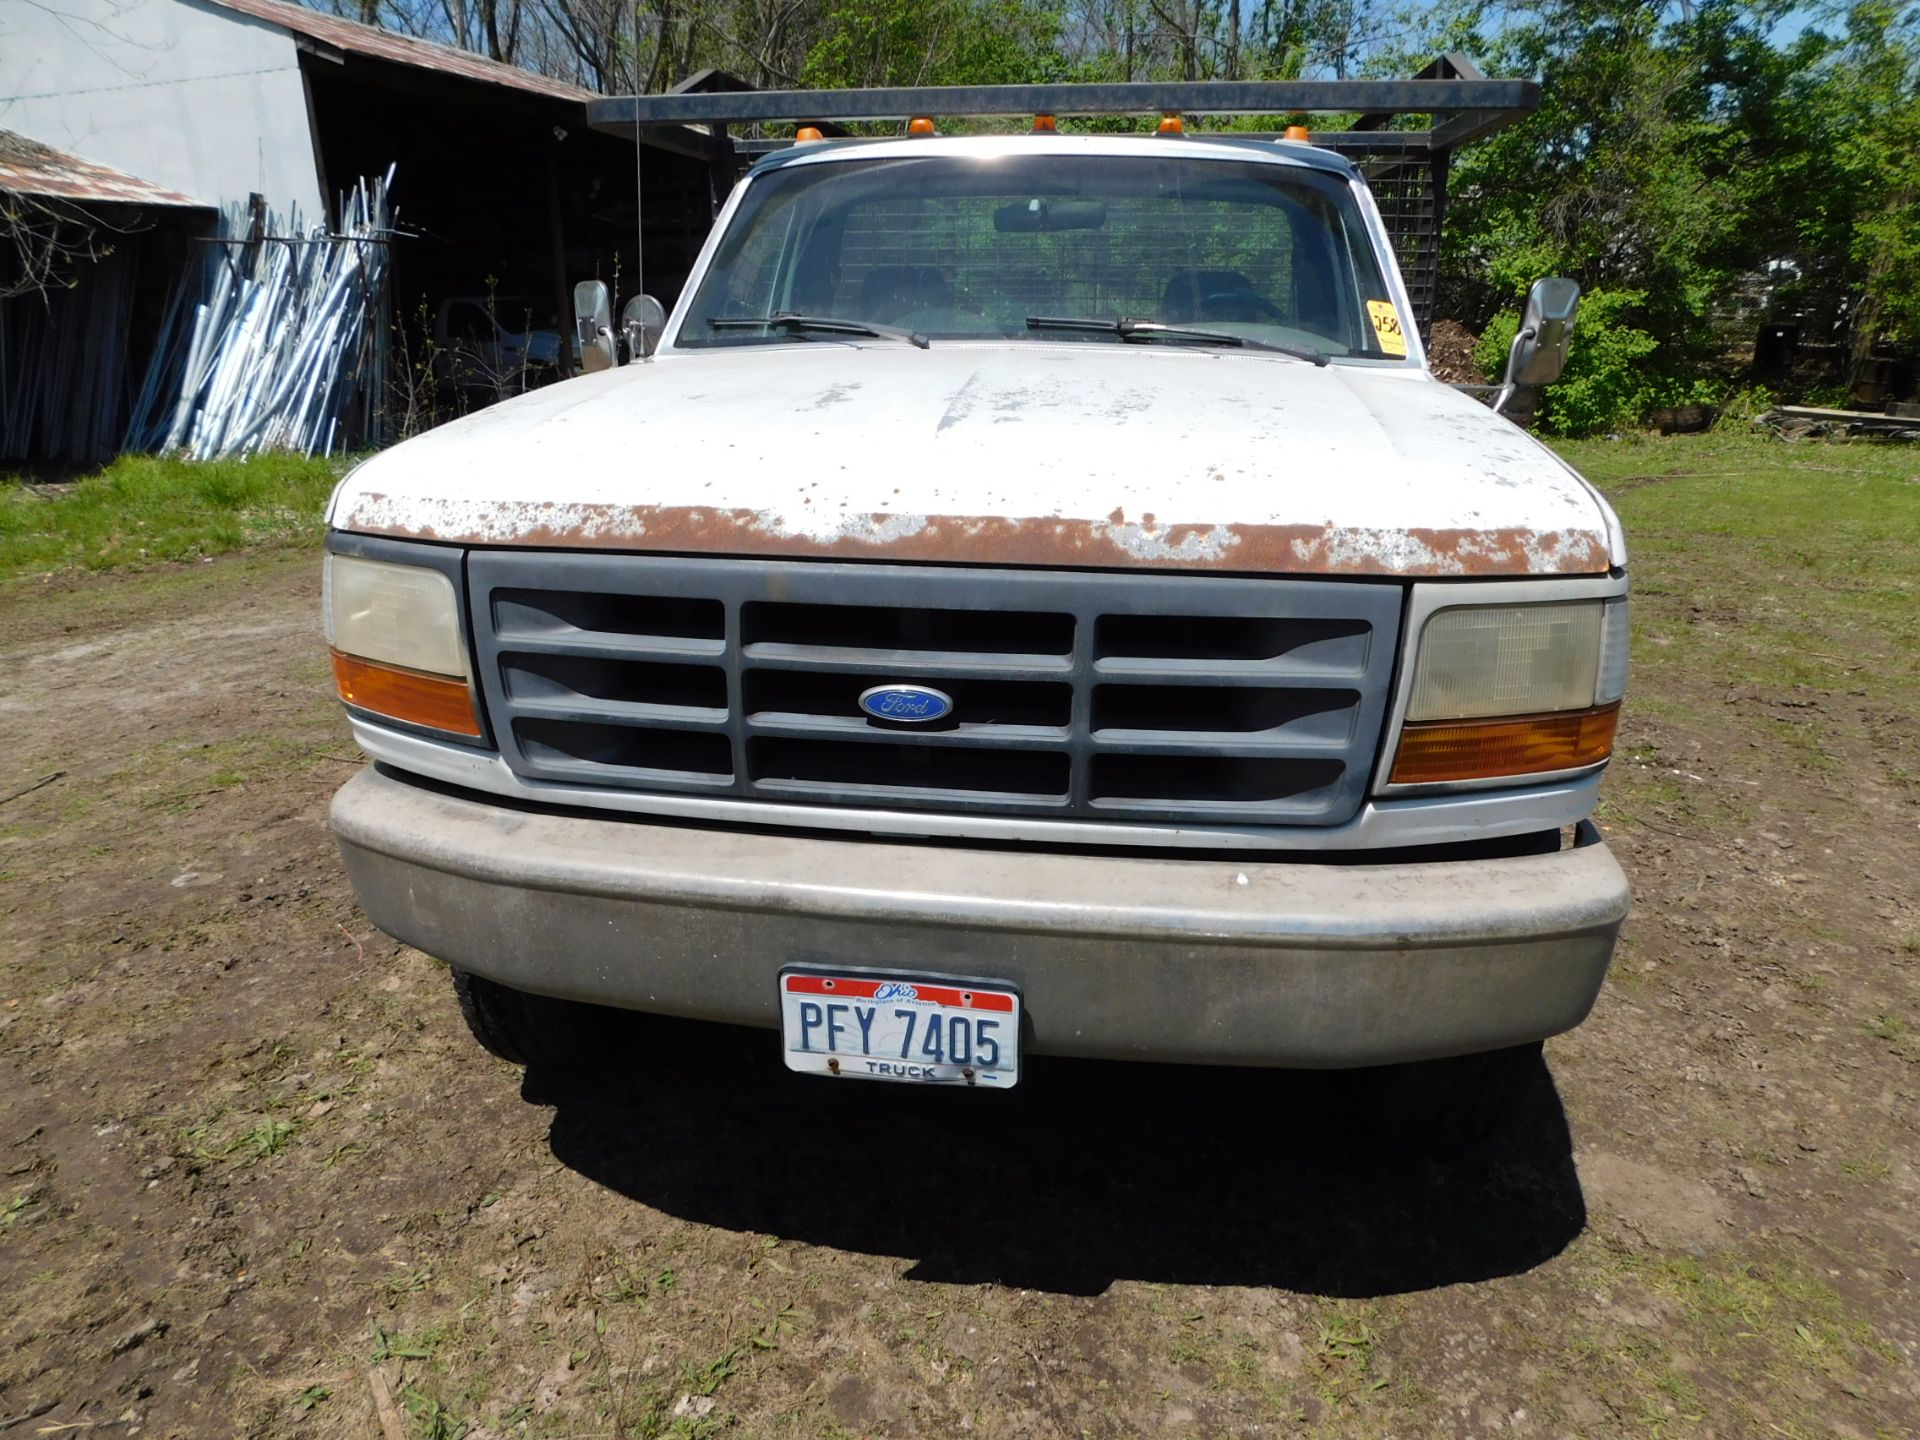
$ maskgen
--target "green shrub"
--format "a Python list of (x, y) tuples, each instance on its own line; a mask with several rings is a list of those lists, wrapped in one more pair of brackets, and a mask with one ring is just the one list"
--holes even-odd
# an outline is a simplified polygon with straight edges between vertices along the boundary
[[(1575, 437), (1639, 428), (1654, 408), (1691, 403), (1716, 403), (1717, 386), (1681, 383), (1661, 374), (1653, 359), (1660, 346), (1655, 337), (1634, 324), (1634, 312), (1646, 299), (1639, 291), (1593, 291), (1582, 298), (1566, 369), (1560, 381), (1544, 388), (1540, 429), (1556, 436)], [(1482, 334), (1474, 359), (1491, 381), (1498, 382), (1504, 370), (1508, 350), (1519, 325), (1518, 312), (1498, 315)]]
[(1717, 402), (1719, 410), (1715, 420), (1716, 428), (1743, 431), (1750, 430), (1754, 421), (1760, 416), (1773, 409), (1778, 402), (1772, 391), (1765, 386), (1756, 384), (1744, 386), (1728, 386)]
[(1491, 320), (1481, 334), (1474, 351), (1474, 362), (1487, 383), (1499, 384), (1504, 376), (1507, 359), (1513, 339), (1519, 328), (1520, 316), (1518, 312), (1502, 312)]

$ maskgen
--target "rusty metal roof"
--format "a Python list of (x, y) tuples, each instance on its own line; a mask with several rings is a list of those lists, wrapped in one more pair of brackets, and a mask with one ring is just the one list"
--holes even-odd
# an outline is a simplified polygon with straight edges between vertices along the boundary
[(209, 0), (212, 4), (274, 24), (315, 42), (351, 54), (473, 81), (575, 102), (591, 99), (594, 93), (580, 87), (444, 45), (416, 39), (316, 11), (282, 0)]
[(106, 166), (86, 160), (11, 132), (0, 130), (0, 190), (77, 202), (130, 204), (212, 209), (207, 203)]

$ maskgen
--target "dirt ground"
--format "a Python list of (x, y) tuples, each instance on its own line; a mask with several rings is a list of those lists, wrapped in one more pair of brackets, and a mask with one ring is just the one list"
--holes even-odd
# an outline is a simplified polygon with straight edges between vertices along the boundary
[[(466, 1036), (440, 965), (375, 933), (356, 911), (323, 823), (328, 795), (359, 763), (326, 687), (312, 551), (261, 552), (125, 576), (28, 581), (0, 592), (0, 1324), (0, 1430), (26, 1435), (350, 1437), (873, 1436), (1912, 1436), (1920, 1432), (1920, 1103), (1920, 752), (1911, 559), (1863, 569), (1848, 547), (1765, 543), (1712, 517), (1713, 459), (1662, 448), (1609, 477), (1636, 537), (1636, 688), (1602, 817), (1636, 887), (1630, 931), (1592, 1021), (1556, 1042), (1514, 1133), (1445, 1161), (1344, 1149), (1301, 1119), (1339, 1105), (1340, 1088), (1243, 1074), (1038, 1062), (1015, 1095), (934, 1094), (789, 1077), (767, 1035), (663, 1024), (636, 1029), (631, 1078), (571, 1087), (491, 1061)], [(1818, 472), (1852, 463), (1836, 449), (1805, 477), (1809, 534), (1830, 504)], [(1875, 468), (1861, 484), (1920, 486), (1919, 457)]]

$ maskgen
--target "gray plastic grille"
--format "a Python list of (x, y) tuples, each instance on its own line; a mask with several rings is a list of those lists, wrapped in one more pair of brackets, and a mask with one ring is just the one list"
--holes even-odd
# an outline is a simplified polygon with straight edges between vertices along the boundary
[[(543, 781), (832, 805), (1213, 823), (1333, 825), (1352, 819), (1364, 794), (1387, 704), (1403, 592), (1394, 584), (1008, 571), (479, 550), (469, 557), (469, 592), (487, 707), (505, 759), (518, 774)], [(856, 703), (867, 687), (896, 683), (929, 685), (953, 697), (953, 716), (932, 726), (870, 720)]]

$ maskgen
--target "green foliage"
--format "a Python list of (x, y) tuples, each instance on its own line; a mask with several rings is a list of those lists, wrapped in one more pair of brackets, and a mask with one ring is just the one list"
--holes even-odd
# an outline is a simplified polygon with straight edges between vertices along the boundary
[(208, 556), (263, 542), (312, 543), (321, 536), (324, 505), (341, 472), (335, 462), (273, 453), (242, 460), (195, 462), (179, 458), (128, 455), (68, 486), (33, 486), (0, 477), (0, 578), (80, 566), (99, 569)]
[(1823, 106), (1832, 129), (1831, 167), (1824, 180), (1829, 190), (1819, 211), (1825, 244), (1838, 242), (1840, 229), (1848, 231), (1843, 252), (1858, 280), (1865, 326), (1911, 345), (1920, 343), (1920, 29), (1916, 11), (1877, 0), (1866, 0), (1847, 11), (1848, 41), (1831, 66)]
[[(1700, 399), (1682, 383), (1663, 376), (1649, 362), (1661, 343), (1638, 323), (1647, 297), (1638, 291), (1596, 291), (1583, 298), (1565, 373), (1560, 381), (1544, 390), (1540, 428), (1557, 436), (1576, 437), (1638, 428), (1652, 409)], [(1500, 314), (1485, 328), (1474, 359), (1490, 380), (1497, 381), (1503, 373), (1508, 350), (1519, 325), (1518, 311)]]
[(1716, 428), (1737, 432), (1749, 432), (1754, 421), (1777, 404), (1777, 398), (1771, 390), (1763, 385), (1733, 387), (1720, 398), (1715, 422)]
[(1031, 83), (1060, 78), (1064, 63), (1057, 50), (1061, 17), (1054, 8), (1025, 0), (878, 0), (873, 4), (844, 0), (823, 9), (818, 36), (806, 55), (801, 77), (805, 86), (823, 88), (904, 85)]
[(1920, 344), (1920, 9), (1872, 0), (1833, 10), (1785, 43), (1773, 36), (1791, 7), (1777, 0), (1714, 0), (1678, 11), (1655, 0), (1537, 0), (1497, 10), (1479, 0), (1454, 0), (1435, 12), (1423, 37), (1382, 66), (1400, 72), (1421, 54), (1448, 47), (1481, 57), (1490, 73), (1540, 77), (1544, 90), (1538, 113), (1457, 157), (1443, 244), (1440, 312), (1479, 330), (1541, 274), (1568, 274), (1597, 294), (1639, 298), (1584, 312), (1572, 355), (1603, 345), (1588, 374), (1573, 373), (1552, 404), (1568, 434), (1623, 423), (1634, 410), (1695, 399), (1695, 380), (1722, 360), (1713, 318), (1743, 300), (1775, 318), (1800, 320), (1809, 338), (1851, 335), (1855, 374), (1878, 337)]
[[(1546, 0), (1522, 9), (1498, 35), (1468, 34), (1496, 71), (1540, 77), (1543, 101), (1535, 116), (1462, 155), (1456, 169), (1444, 252), (1459, 318), (1475, 326), (1539, 274), (1569, 274), (1590, 290), (1642, 291), (1638, 306), (1650, 330), (1677, 359), (1698, 352), (1706, 336), (1705, 313), (1732, 278), (1764, 260), (1768, 248), (1747, 224), (1750, 150), (1763, 141), (1743, 117), (1746, 93), (1729, 87), (1717, 73), (1735, 66), (1712, 57), (1764, 46), (1765, 13), (1712, 0), (1683, 25), (1666, 26), (1663, 6), (1635, 0)], [(1778, 89), (1777, 67), (1761, 66), (1745, 88)]]
[(1497, 384), (1501, 382), (1512, 342), (1519, 329), (1521, 312), (1515, 310), (1497, 315), (1485, 325), (1474, 352), (1474, 363), (1487, 383)]

